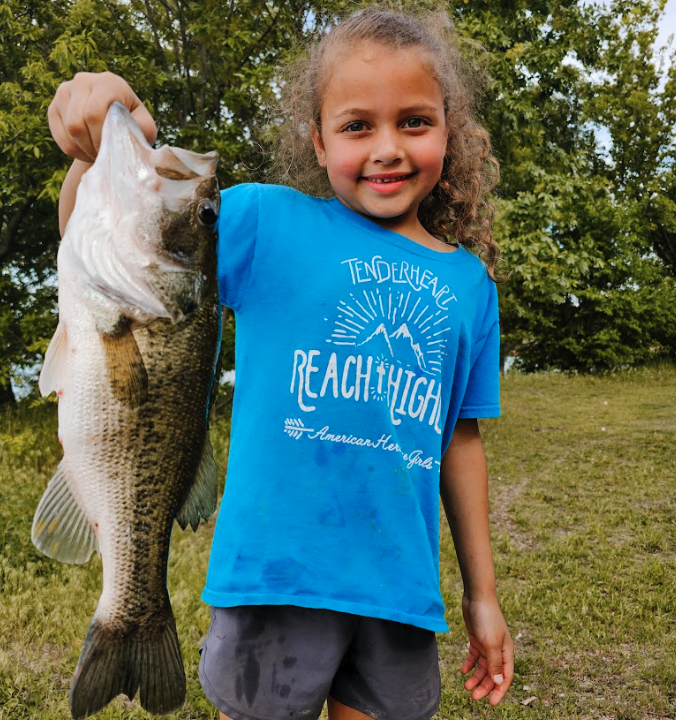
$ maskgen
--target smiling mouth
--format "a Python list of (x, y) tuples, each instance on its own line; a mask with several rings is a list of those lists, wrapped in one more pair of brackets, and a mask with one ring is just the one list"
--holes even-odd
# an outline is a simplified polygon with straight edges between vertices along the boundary
[(406, 174), (394, 176), (364, 176), (360, 178), (366, 181), (375, 183), (380, 184), (386, 184), (391, 183), (398, 182), (409, 179), (414, 176), (415, 173)]

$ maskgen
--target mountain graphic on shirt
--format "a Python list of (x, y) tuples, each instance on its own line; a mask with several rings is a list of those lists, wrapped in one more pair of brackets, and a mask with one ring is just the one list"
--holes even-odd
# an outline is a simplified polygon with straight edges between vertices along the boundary
[(375, 356), (382, 355), (391, 357), (406, 366), (418, 365), (423, 371), (427, 371), (423, 353), (419, 344), (413, 342), (413, 338), (406, 324), (402, 323), (390, 336), (384, 323), (380, 323), (376, 329), (362, 342), (357, 344), (356, 347), (368, 345), (368, 350)]
[(391, 341), (396, 355), (410, 353), (412, 350), (419, 367), (424, 371), (426, 370), (424, 356), (419, 343), (414, 343), (413, 338), (406, 324), (402, 323), (398, 329), (391, 335)]

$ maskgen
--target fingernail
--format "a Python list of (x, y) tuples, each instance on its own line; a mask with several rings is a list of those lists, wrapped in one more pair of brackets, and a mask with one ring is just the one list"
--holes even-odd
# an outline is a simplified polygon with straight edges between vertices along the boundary
[(504, 679), (502, 674), (498, 674), (493, 676), (494, 682), (499, 685), (503, 683)]

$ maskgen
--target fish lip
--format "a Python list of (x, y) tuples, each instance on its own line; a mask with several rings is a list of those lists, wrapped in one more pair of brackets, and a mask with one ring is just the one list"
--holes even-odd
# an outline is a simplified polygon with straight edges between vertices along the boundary
[(219, 156), (216, 151), (210, 151), (206, 153), (199, 153), (182, 148), (176, 147), (168, 146), (170, 150), (180, 163), (182, 164), (197, 177), (202, 178), (203, 183), (215, 178)]
[(210, 151), (206, 153), (200, 153), (182, 148), (164, 145), (155, 150), (148, 142), (143, 132), (131, 113), (122, 103), (115, 101), (110, 106), (104, 122), (103, 133), (106, 133), (106, 124), (110, 125), (110, 132), (113, 125), (123, 125), (134, 140), (145, 151), (150, 151), (147, 162), (159, 176), (163, 176), (161, 163), (163, 158), (171, 157), (173, 162), (170, 164), (177, 166), (178, 174), (182, 177), (173, 177), (169, 174), (168, 179), (190, 180), (199, 178), (203, 181), (215, 178), (219, 156), (216, 151)]
[(139, 143), (146, 149), (152, 149), (141, 129), (129, 110), (121, 102), (115, 101), (110, 106), (104, 122), (104, 127), (103, 132), (106, 133), (105, 126), (110, 119), (111, 123), (123, 123)]

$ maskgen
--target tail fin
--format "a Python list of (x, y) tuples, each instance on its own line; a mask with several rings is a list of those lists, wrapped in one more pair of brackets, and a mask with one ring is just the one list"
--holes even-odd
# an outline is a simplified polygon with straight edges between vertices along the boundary
[(73, 718), (79, 720), (100, 710), (119, 694), (123, 693), (132, 699), (138, 689), (142, 707), (152, 714), (164, 714), (176, 709), (184, 703), (186, 683), (173, 614), (169, 606), (149, 620), (131, 631), (105, 624), (95, 617), (91, 622), (73, 680), (70, 693), (70, 707)]

